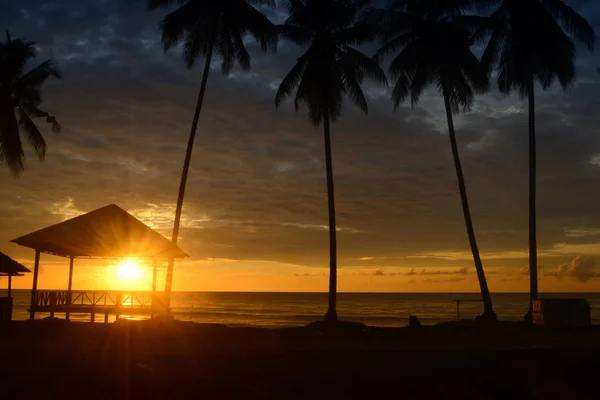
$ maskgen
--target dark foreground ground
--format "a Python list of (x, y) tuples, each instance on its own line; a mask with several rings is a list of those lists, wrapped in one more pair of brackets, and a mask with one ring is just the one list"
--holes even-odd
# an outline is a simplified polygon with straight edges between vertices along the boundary
[(236, 328), (165, 321), (125, 322), (105, 325), (56, 321), (14, 322), (0, 329), (0, 399), (185, 399), (389, 399), (600, 399), (600, 327), (573, 329), (547, 329), (507, 323), (489, 327), (470, 324), (394, 329), (347, 327), (343, 329), (299, 328), (278, 330)]

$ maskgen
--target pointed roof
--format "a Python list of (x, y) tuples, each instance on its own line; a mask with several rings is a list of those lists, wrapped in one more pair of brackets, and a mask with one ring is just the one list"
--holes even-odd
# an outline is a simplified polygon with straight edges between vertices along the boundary
[(166, 238), (137, 219), (115, 204), (112, 204), (20, 237), (11, 241), (17, 244), (51, 254), (68, 257), (115, 257), (164, 258), (173, 257), (181, 258), (188, 256), (180, 248), (174, 245)]
[(8, 256), (0, 252), (0, 274), (12, 275), (16, 275), (22, 273), (31, 272), (31, 271), (19, 263)]

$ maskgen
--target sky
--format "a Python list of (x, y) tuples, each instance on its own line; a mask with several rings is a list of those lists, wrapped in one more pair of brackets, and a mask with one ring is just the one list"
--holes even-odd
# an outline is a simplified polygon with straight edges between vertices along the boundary
[[(114, 202), (169, 238), (182, 166), (202, 68), (186, 69), (179, 48), (163, 53), (157, 26), (168, 10), (147, 11), (144, 1), (0, 1), (0, 26), (10, 30), (12, 36), (38, 41), (40, 61), (51, 56), (58, 61), (65, 79), (45, 85), (43, 108), (56, 115), (64, 130), (56, 136), (40, 120), (48, 145), (47, 159), (40, 164), (28, 148), (25, 173), (15, 180), (5, 167), (0, 168), (0, 250), (31, 268), (35, 252), (9, 242), (16, 237)], [(176, 265), (173, 290), (234, 291), (326, 291), (328, 287), (328, 238), (323, 133), (310, 124), (305, 108), (296, 113), (292, 104), (273, 107), (276, 87), (302, 50), (287, 42), (280, 43), (277, 54), (262, 54), (251, 40), (247, 42), (253, 58), (249, 74), (236, 69), (228, 76), (221, 75), (218, 60), (213, 63), (194, 150), (183, 213), (180, 245), (191, 257)], [(388, 90), (367, 82), (370, 111), (367, 117), (346, 103), (342, 117), (331, 127), (338, 226), (339, 291), (351, 292), (477, 292), (478, 285), (466, 235), (441, 97), (434, 89), (427, 91), (417, 107), (403, 106), (394, 113)], [(600, 72), (600, 57), (578, 48), (577, 82), (566, 94), (557, 88), (537, 95), (538, 171), (538, 236), (541, 291), (600, 291)], [(495, 90), (477, 99), (471, 112), (457, 116), (456, 125), (472, 214), (491, 292), (528, 291), (527, 108), (516, 95), (502, 96)], [(76, 261), (74, 289), (116, 289), (115, 260)], [(66, 289), (68, 259), (42, 255), (39, 288)], [(600, 11), (593, 0), (569, 2), (600, 31)], [(13, 280), (15, 287), (31, 288), (31, 276)], [(145, 268), (137, 289), (149, 284), (150, 270)], [(280, 10), (267, 13), (277, 23), (286, 17)], [(164, 270), (160, 270), (158, 286), (164, 285)], [(373, 53), (375, 45), (363, 50)]]

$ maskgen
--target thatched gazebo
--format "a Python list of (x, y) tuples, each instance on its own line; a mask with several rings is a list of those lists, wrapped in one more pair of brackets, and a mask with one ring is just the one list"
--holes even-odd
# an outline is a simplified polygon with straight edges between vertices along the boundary
[(0, 252), (0, 277), (8, 276), (8, 287), (7, 296), (0, 299), (0, 323), (9, 322), (12, 318), (13, 301), (12, 296), (12, 277), (17, 276), (23, 276), (23, 273), (31, 272), (30, 270), (8, 256)]
[[(30, 311), (30, 319), (34, 319), (36, 312), (48, 312), (53, 316), (55, 312), (65, 312), (67, 320), (71, 312), (90, 313), (93, 321), (95, 313), (105, 314), (105, 322), (110, 312), (119, 315), (127, 301), (131, 306), (127, 312), (148, 313), (169, 312), (169, 299), (159, 300), (155, 293), (158, 260), (188, 257), (185, 253), (166, 238), (114, 204), (93, 211), (20, 237), (11, 241), (18, 244), (35, 250), (35, 259)], [(129, 297), (125, 300), (120, 293), (89, 291), (72, 291), (72, 283), (74, 258), (130, 258), (154, 260), (152, 295), (151, 304), (140, 297)], [(38, 291), (38, 278), (41, 253), (70, 258), (70, 264), (67, 291)]]
[(17, 276), (23, 276), (23, 272), (24, 273), (32, 272), (30, 270), (21, 264), (1, 252), (0, 253), (0, 276), (5, 277), (3, 276), (8, 276), (8, 288), (7, 297), (11, 298), (12, 282), (12, 277)]

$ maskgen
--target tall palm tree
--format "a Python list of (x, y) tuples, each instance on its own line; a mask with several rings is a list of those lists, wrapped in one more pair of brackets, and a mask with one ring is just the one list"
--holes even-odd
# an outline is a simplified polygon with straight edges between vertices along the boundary
[(275, 97), (276, 108), (296, 90), (294, 103), (297, 112), (302, 102), (307, 106), (310, 120), (316, 128), (323, 124), (324, 132), (329, 221), (330, 257), (329, 294), (328, 310), (324, 320), (331, 322), (337, 321), (336, 301), (337, 287), (337, 249), (333, 170), (330, 130), (330, 126), (341, 114), (343, 102), (345, 97), (364, 112), (368, 113), (367, 101), (361, 86), (365, 76), (387, 85), (387, 80), (384, 72), (373, 60), (351, 46), (367, 43), (375, 38), (375, 32), (366, 25), (357, 23), (359, 14), (371, 2), (368, 0), (287, 0), (288, 19), (280, 28), (280, 35), (296, 44), (308, 48), (282, 81)]
[[(220, 57), (222, 74), (229, 74), (236, 62), (245, 72), (251, 69), (251, 57), (244, 42), (246, 35), (252, 35), (260, 45), (263, 51), (276, 48), (276, 36), (274, 26), (265, 15), (255, 8), (253, 4), (274, 7), (276, 0), (148, 0), (148, 7), (152, 9), (176, 4), (181, 6), (166, 16), (160, 25), (165, 52), (184, 41), (183, 54), (186, 65), (190, 70), (200, 57), (205, 57), (204, 71), (191, 127), (178, 196), (172, 238), (173, 244), (177, 245), (184, 197), (194, 142), (205, 93), (213, 55)], [(170, 257), (168, 266), (165, 290), (170, 298), (173, 273), (174, 259)]]
[(389, 68), (390, 75), (396, 81), (392, 94), (395, 109), (409, 98), (413, 107), (417, 104), (425, 88), (434, 83), (444, 99), (449, 135), (467, 232), (484, 304), (484, 318), (488, 320), (496, 319), (477, 243), (469, 206), (464, 176), (457, 143), (452, 114), (461, 110), (468, 111), (474, 100), (475, 93), (483, 93), (490, 87), (487, 71), (471, 50), (471, 37), (481, 22), (481, 18), (462, 14), (467, 2), (415, 1), (407, 1), (399, 0), (391, 3), (386, 11), (376, 10), (370, 12), (366, 18), (384, 27), (384, 44), (376, 54), (375, 59), (380, 62), (389, 54), (395, 54)]
[(62, 78), (53, 60), (47, 60), (30, 70), (26, 71), (28, 61), (35, 58), (37, 53), (34, 42), (21, 39), (12, 39), (7, 30), (5, 42), (0, 42), (0, 164), (6, 163), (13, 176), (18, 176), (24, 169), (24, 152), (20, 134), (24, 135), (41, 162), (45, 159), (47, 146), (43, 136), (33, 119), (38, 118), (45, 118), (47, 123), (51, 123), (53, 132), (58, 133), (61, 128), (54, 117), (39, 108), (42, 102), (41, 91), (43, 85), (49, 77)]
[(529, 311), (525, 318), (531, 321), (532, 303), (538, 296), (538, 281), (536, 219), (536, 137), (535, 114), (535, 82), (539, 83), (543, 90), (549, 90), (557, 79), (565, 90), (574, 82), (576, 49), (572, 37), (581, 42), (591, 51), (594, 49), (595, 33), (589, 22), (561, 0), (481, 0), (486, 5), (500, 5), (484, 24), (478, 34), (479, 38), (489, 36), (489, 41), (482, 57), (482, 61), (490, 71), (497, 65), (497, 83), (500, 91), (507, 94), (516, 90), (523, 99), (528, 99), (529, 124), (529, 252), (530, 298)]

